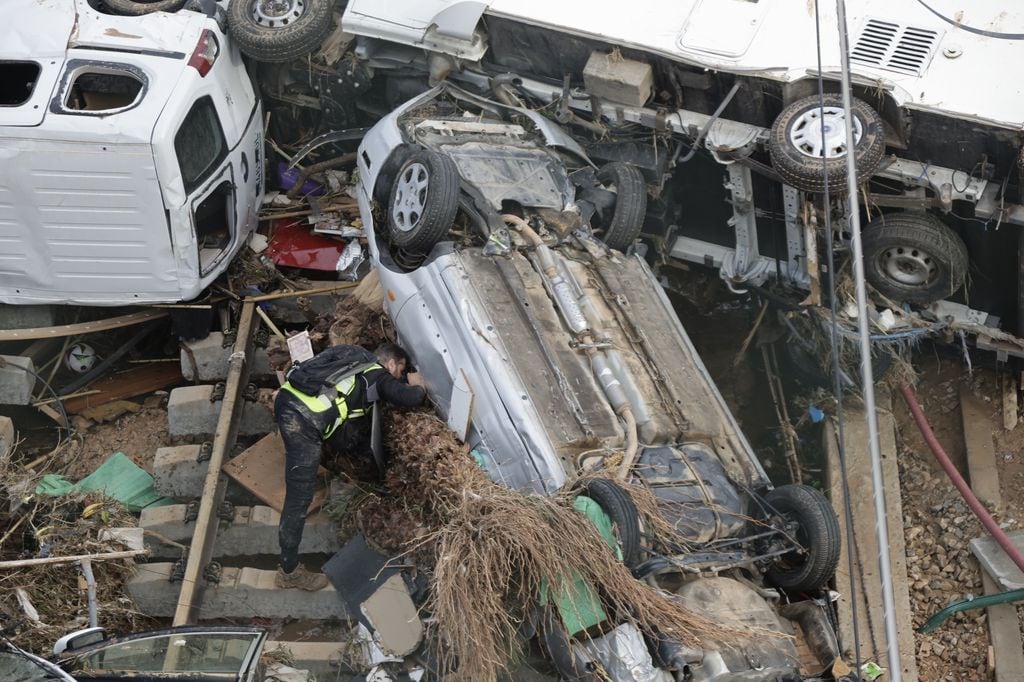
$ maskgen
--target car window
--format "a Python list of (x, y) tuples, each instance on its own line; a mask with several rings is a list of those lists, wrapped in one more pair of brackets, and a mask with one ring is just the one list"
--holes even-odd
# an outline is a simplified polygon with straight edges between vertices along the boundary
[(190, 193), (212, 174), (227, 153), (225, 136), (212, 99), (207, 96), (196, 101), (175, 136), (174, 145), (186, 193)]
[(0, 106), (18, 106), (30, 100), (41, 71), (40, 66), (34, 62), (8, 61), (0, 63)]
[(118, 642), (89, 652), (76, 659), (73, 670), (77, 673), (101, 672), (104, 678), (111, 677), (110, 673), (122, 672), (126, 674), (144, 672), (158, 679), (161, 673), (225, 674), (224, 679), (235, 679), (252, 658), (253, 648), (260, 642), (260, 634), (256, 633), (181, 633), (157, 635)]

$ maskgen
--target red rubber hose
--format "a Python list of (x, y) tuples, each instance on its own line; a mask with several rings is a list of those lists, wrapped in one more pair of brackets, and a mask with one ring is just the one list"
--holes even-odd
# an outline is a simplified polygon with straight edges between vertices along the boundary
[(973, 512), (1006, 553), (1023, 572), (1024, 570), (1024, 555), (1011, 541), (974, 494), (936, 438), (922, 410), (912, 389), (905, 383), (900, 383), (900, 390), (926, 442), (934, 455), (961, 495)]

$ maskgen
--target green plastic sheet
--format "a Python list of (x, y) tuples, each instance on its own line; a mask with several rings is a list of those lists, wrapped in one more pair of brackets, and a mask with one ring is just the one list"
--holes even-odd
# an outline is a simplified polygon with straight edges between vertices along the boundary
[(100, 467), (76, 484), (72, 483), (62, 476), (55, 474), (45, 475), (35, 489), (36, 494), (58, 496), (74, 493), (100, 492), (124, 505), (130, 511), (137, 512), (144, 508), (162, 506), (175, 503), (172, 499), (160, 496), (154, 488), (152, 476), (133, 462), (121, 452), (117, 452), (105, 461)]

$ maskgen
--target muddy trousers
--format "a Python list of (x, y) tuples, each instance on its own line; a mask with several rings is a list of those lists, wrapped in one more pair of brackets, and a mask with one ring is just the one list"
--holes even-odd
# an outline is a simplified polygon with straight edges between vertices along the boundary
[(315, 493), (317, 473), (320, 463), (323, 440), (322, 431), (315, 423), (308, 410), (293, 396), (282, 390), (275, 401), (275, 416), (285, 448), (285, 475), (286, 493), (279, 528), (279, 542), (281, 551), (280, 566), (287, 573), (292, 573), (299, 564), (298, 551), (308, 510)]

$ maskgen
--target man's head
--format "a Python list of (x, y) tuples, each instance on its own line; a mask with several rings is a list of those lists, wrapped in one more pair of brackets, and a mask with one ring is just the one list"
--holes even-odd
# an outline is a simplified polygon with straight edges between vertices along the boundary
[(378, 347), (376, 351), (376, 356), (380, 364), (394, 377), (400, 379), (404, 376), (408, 363), (409, 358), (407, 352), (402, 348), (396, 344), (390, 343), (385, 343)]

